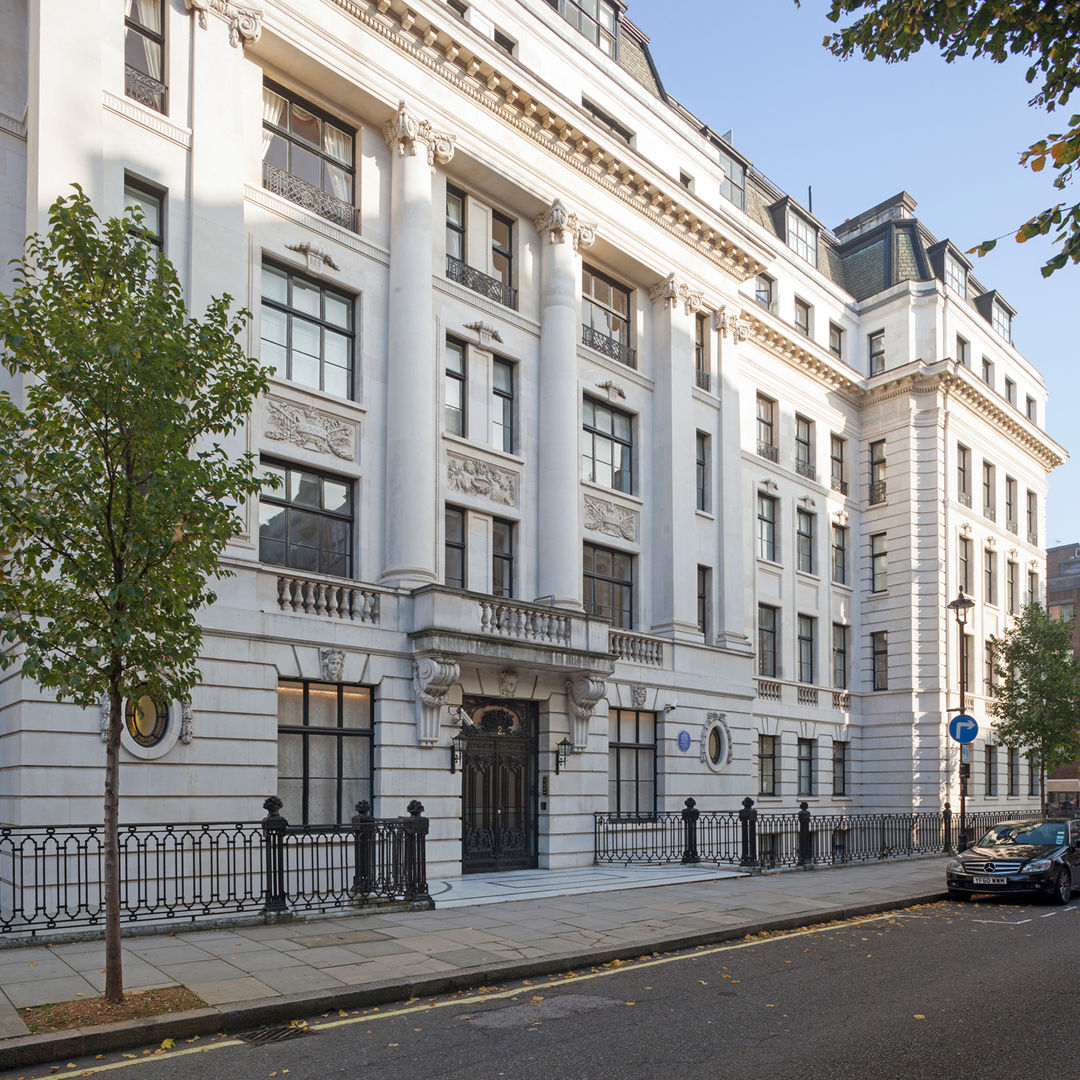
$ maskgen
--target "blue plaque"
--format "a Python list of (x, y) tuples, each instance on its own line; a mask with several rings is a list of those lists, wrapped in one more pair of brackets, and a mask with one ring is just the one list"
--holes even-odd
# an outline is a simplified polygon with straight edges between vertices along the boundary
[(679, 750), (685, 752), (689, 750), (691, 745), (691, 735), (686, 731), (684, 730), (679, 732), (677, 739)]

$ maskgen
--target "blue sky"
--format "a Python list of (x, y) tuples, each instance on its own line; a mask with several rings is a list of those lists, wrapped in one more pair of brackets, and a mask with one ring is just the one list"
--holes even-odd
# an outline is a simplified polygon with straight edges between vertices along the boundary
[[(781, 188), (802, 201), (812, 185), (814, 214), (831, 227), (903, 189), (918, 201), (918, 215), (937, 237), (953, 239), (964, 251), (984, 239), (1010, 233), (989, 256), (975, 260), (974, 274), (989, 288), (998, 288), (1019, 313), (1014, 321), (1014, 343), (1043, 373), (1049, 389), (1047, 432), (1068, 450), (1071, 461), (1051, 474), (1046, 544), (1080, 542), (1080, 430), (1074, 410), (1080, 399), (1075, 323), (1080, 292), (1080, 267), (1069, 266), (1045, 280), (1038, 269), (1053, 250), (1044, 239), (1017, 245), (1010, 236), (1022, 221), (1055, 201), (1049, 170), (1038, 176), (1017, 165), (1019, 152), (1050, 131), (1061, 130), (1077, 103), (1048, 115), (1026, 105), (1034, 91), (1025, 81), (1026, 63), (961, 60), (947, 66), (929, 47), (907, 64), (836, 60), (820, 43), (834, 25), (825, 20), (826, 0), (750, 0), (629, 0), (628, 16), (650, 36), (653, 55), (666, 89), (716, 131), (734, 130), (734, 145)], [(1064, 195), (1079, 198), (1075, 185)]]

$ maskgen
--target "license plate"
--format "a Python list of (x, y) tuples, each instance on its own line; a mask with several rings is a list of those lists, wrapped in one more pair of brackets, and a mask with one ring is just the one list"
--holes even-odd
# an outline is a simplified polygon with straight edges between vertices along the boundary
[(975, 876), (972, 883), (976, 885), (999, 886), (1003, 886), (1008, 883), (1008, 879), (1003, 876)]

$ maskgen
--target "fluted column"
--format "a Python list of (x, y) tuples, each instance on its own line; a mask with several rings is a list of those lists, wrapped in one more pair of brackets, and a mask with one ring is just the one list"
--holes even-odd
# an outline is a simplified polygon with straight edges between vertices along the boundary
[(577, 350), (580, 334), (581, 262), (579, 251), (595, 242), (595, 226), (583, 223), (556, 198), (549, 210), (535, 220), (542, 244), (539, 434), (538, 523), (537, 527), (538, 585), (540, 595), (553, 597), (556, 606), (582, 608), (582, 550), (579, 483), (579, 386), (577, 374)]
[(388, 344), (385, 421), (386, 456), (385, 583), (410, 589), (437, 580), (438, 490), (437, 477), (440, 389), (433, 316), (432, 259), (433, 198), (432, 179), (435, 163), (447, 164), (453, 156), (453, 137), (433, 131), (428, 121), (419, 119), (401, 102), (397, 116), (383, 128), (392, 153)]
[(701, 308), (702, 294), (672, 274), (649, 290), (653, 305), (653, 350), (655, 385), (653, 400), (653, 427), (649, 446), (655, 482), (651, 498), (651, 533), (652, 627), (655, 632), (700, 643), (696, 609), (696, 557), (693, 551), (695, 503), (695, 429), (693, 405), (694, 367), (694, 316)]

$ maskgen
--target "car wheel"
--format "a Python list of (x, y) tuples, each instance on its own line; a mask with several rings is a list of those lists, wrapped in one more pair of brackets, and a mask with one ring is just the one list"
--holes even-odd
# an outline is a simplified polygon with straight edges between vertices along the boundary
[(1051, 898), (1051, 903), (1058, 905), (1062, 905), (1067, 904), (1071, 896), (1072, 889), (1071, 882), (1071, 878), (1068, 870), (1062, 868), (1059, 872), (1054, 885), (1054, 889)]
[(948, 899), (952, 901), (965, 901), (968, 895), (963, 891), (949, 888), (947, 891)]

